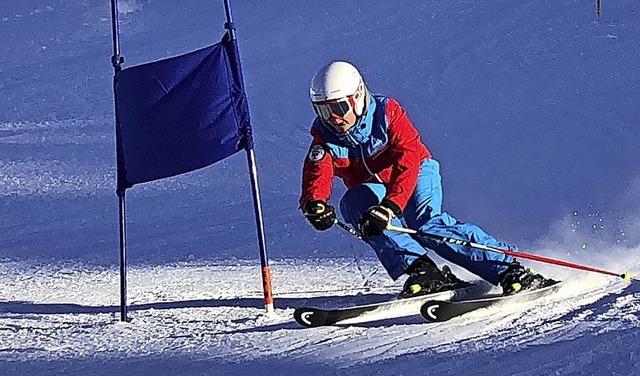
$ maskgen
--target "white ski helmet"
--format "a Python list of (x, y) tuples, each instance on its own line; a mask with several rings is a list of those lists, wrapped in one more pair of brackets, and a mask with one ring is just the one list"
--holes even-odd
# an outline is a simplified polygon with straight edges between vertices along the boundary
[[(366, 109), (366, 105), (367, 89), (359, 72), (352, 64), (341, 61), (336, 61), (322, 67), (312, 78), (310, 88), (310, 97), (317, 114), (322, 118), (327, 119), (329, 115), (327, 112), (328, 108), (324, 109), (319, 105), (323, 102), (332, 102), (342, 104), (343, 114), (337, 114), (342, 117), (348, 110), (353, 109), (356, 116), (362, 116)], [(336, 106), (332, 106), (334, 110)]]

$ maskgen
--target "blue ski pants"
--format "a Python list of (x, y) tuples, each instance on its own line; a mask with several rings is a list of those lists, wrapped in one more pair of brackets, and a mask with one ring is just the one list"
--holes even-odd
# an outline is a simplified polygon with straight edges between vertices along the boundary
[[(498, 253), (436, 241), (427, 238), (395, 231), (385, 230), (382, 235), (365, 238), (366, 242), (373, 248), (382, 264), (392, 279), (397, 280), (416, 259), (432, 250), (441, 257), (452, 263), (460, 266), (494, 285), (499, 284), (499, 275), (505, 270), (514, 257)], [(517, 248), (498, 241), (474, 224), (461, 222), (442, 210), (442, 188), (439, 163), (432, 158), (422, 162), (417, 183), (411, 198), (402, 214), (391, 221), (394, 226), (405, 226), (428, 233), (459, 239), (510, 250), (517, 250)], [(358, 228), (358, 222), (367, 209), (380, 203), (386, 193), (386, 185), (379, 183), (366, 183), (347, 190), (340, 202), (340, 210), (345, 221), (355, 228)]]

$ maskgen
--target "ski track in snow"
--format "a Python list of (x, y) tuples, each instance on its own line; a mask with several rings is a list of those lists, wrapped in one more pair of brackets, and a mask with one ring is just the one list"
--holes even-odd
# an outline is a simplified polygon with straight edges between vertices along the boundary
[[(639, 327), (640, 288), (600, 276), (582, 275), (573, 279), (553, 296), (534, 302), (483, 309), (445, 323), (426, 324), (417, 316), (346, 326), (306, 329), (299, 327), (292, 319), (293, 308), (304, 304), (323, 306), (361, 304), (384, 294), (394, 294), (400, 286), (375, 272), (367, 281), (376, 286), (355, 291), (349, 287), (362, 282), (362, 270), (375, 270), (377, 261), (319, 260), (315, 263), (280, 261), (273, 266), (276, 297), (276, 315), (267, 315), (262, 307), (261, 287), (254, 278), (256, 267), (248, 264), (235, 266), (208, 264), (189, 264), (132, 268), (129, 273), (130, 323), (119, 323), (118, 275), (116, 270), (78, 265), (30, 265), (14, 262), (0, 263), (0, 344), (0, 360), (26, 362), (56, 359), (99, 359), (185, 356), (219, 362), (249, 362), (270, 357), (343, 367), (389, 361), (408, 354), (465, 354), (486, 351), (519, 351), (527, 347), (571, 340), (586, 335), (628, 330)], [(289, 276), (314, 276), (318, 281), (298, 280)], [(324, 286), (323, 291), (309, 291), (309, 286)]]

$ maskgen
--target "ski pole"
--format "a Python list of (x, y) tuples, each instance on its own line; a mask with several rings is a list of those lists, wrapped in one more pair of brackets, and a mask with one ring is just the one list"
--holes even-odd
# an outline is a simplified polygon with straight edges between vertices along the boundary
[(424, 237), (434, 240), (469, 247), (480, 249), (526, 259), (572, 268), (592, 272), (619, 277), (626, 281), (636, 280), (640, 280), (640, 278), (631, 275), (627, 272), (621, 274), (605, 270), (555, 259), (516, 251), (512, 251), (476, 243), (469, 241), (451, 238), (439, 235), (427, 233), (422, 231), (396, 226), (389, 224), (387, 227), (388, 230), (396, 231)]
[(336, 218), (334, 223), (345, 230), (352, 235), (359, 239), (364, 241), (363, 237), (354, 229), (346, 224), (337, 219)]

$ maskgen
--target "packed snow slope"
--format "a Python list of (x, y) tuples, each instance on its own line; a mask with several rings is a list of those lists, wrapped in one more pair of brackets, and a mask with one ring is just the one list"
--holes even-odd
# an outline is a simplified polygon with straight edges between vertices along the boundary
[[(264, 316), (251, 192), (245, 155), (241, 153), (200, 171), (135, 187), (127, 191), (131, 323), (118, 323), (118, 233), (112, 81), (110, 4), (107, 0), (6, 1), (0, 8), (0, 327), (0, 374), (134, 374), (138, 375), (291, 374), (433, 374), (528, 375), (637, 374), (640, 286), (593, 274), (577, 275), (555, 297), (517, 307), (494, 307), (444, 324), (425, 324), (417, 317), (352, 326), (311, 330), (299, 328), (292, 320), (293, 308), (305, 304), (328, 307), (373, 302), (394, 296), (403, 281), (391, 282), (367, 246), (338, 228), (320, 234), (312, 230), (297, 210), (301, 167), (310, 142), (308, 127), (314, 116), (308, 101), (308, 81), (319, 67), (338, 58), (359, 66), (371, 91), (395, 97), (406, 109), (433, 154), (442, 164), (446, 211), (530, 252), (616, 271), (640, 274), (639, 233), (640, 181), (640, 5), (636, 0), (604, 1), (602, 17), (595, 16), (595, 0), (551, 1), (400, 1), (232, 2), (253, 124), (268, 251), (273, 268), (276, 316)], [(121, 0), (120, 5), (121, 48), (126, 67), (181, 54), (216, 42), (223, 36), (224, 10), (222, 1)], [(562, 268), (533, 264), (540, 271), (556, 278), (570, 278), (573, 274)], [(345, 189), (338, 182), (333, 203)]]

